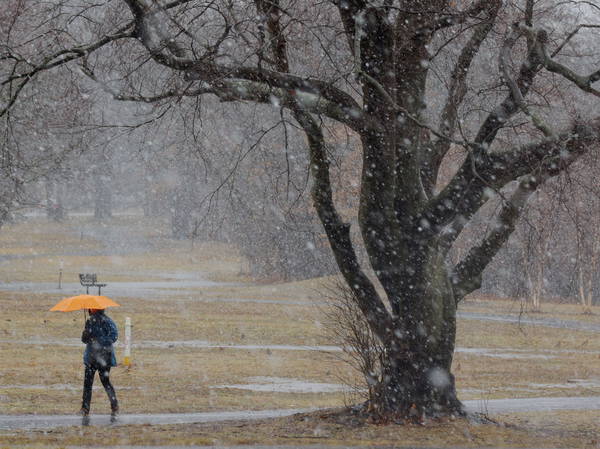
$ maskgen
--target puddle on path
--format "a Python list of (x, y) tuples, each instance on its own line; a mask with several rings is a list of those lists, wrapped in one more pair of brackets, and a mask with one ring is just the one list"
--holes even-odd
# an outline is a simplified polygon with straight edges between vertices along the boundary
[(333, 393), (337, 392), (348, 391), (349, 387), (340, 384), (312, 382), (290, 378), (257, 376), (245, 379), (251, 383), (243, 384), (221, 385), (212, 386), (211, 388), (224, 389), (237, 389), (264, 392), (291, 393)]

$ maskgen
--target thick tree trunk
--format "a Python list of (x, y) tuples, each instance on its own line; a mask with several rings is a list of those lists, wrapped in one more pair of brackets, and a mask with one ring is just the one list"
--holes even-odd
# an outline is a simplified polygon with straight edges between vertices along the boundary
[(382, 377), (379, 383), (373, 388), (373, 398), (369, 408), (376, 418), (384, 421), (409, 419), (421, 421), (426, 417), (455, 416), (464, 414), (461, 403), (457, 398), (454, 377), (449, 368), (433, 360), (431, 352), (416, 349), (408, 358), (405, 352), (398, 353), (388, 349), (382, 362)]
[(464, 414), (456, 394), (455, 381), (451, 370), (456, 334), (456, 303), (442, 253), (436, 247), (422, 246), (418, 248), (412, 247), (410, 251), (416, 258), (405, 266), (411, 268), (404, 273), (410, 279), (403, 284), (403, 291), (398, 292), (400, 313), (394, 317), (394, 329), (390, 341), (386, 342), (381, 362), (381, 376), (370, 405), (372, 412), (382, 420), (395, 419), (422, 419), (427, 416), (432, 417)]

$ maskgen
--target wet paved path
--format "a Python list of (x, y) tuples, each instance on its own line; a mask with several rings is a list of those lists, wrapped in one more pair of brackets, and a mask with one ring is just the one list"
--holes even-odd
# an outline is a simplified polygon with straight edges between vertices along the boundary
[(573, 320), (565, 320), (547, 317), (541, 318), (526, 318), (513, 315), (502, 315), (468, 312), (458, 312), (457, 317), (460, 319), (486, 321), (491, 321), (507, 323), (515, 323), (525, 325), (531, 325), (555, 328), (587, 331), (594, 332), (600, 332), (600, 324), (595, 323), (591, 323)]
[[(211, 287), (228, 285), (223, 283), (219, 283), (201, 279), (199, 281), (196, 276), (196, 280), (187, 279), (181, 280), (148, 281), (140, 282), (110, 282), (109, 286), (102, 289), (102, 294), (116, 298), (121, 298), (125, 297), (152, 300), (158, 300), (163, 299), (168, 296), (177, 296), (184, 297), (189, 294), (189, 300), (197, 300), (196, 297), (201, 289)], [(85, 293), (85, 289), (78, 283), (63, 283), (61, 289), (57, 289), (57, 282), (16, 282), (14, 283), (3, 283), (0, 287), (3, 290), (21, 292), (29, 292), (53, 294), (67, 296)], [(97, 289), (92, 287), (89, 292), (96, 295)], [(164, 277), (170, 277), (168, 274)]]
[[(594, 397), (555, 397), (512, 399), (472, 400), (463, 402), (468, 412), (481, 412), (491, 415), (509, 413), (566, 410), (600, 410), (600, 396)], [(120, 416), (114, 425), (149, 424), (178, 424), (219, 422), (235, 420), (255, 420), (288, 416), (298, 413), (308, 412), (317, 409), (283, 409), (279, 410), (247, 411), (192, 413), (146, 414), (125, 414)], [(23, 430), (56, 428), (82, 425), (82, 418), (74, 415), (0, 415), (0, 430)], [(98, 426), (111, 425), (109, 415), (91, 415), (89, 425)]]
[[(176, 424), (222, 422), (236, 420), (254, 420), (289, 416), (298, 413), (310, 412), (316, 409), (283, 409), (279, 410), (246, 411), (187, 413), (143, 414), (126, 414), (120, 415), (115, 423), (111, 424), (109, 415), (90, 415), (88, 425), (102, 426), (107, 425), (155, 424)], [(82, 425), (83, 417), (75, 415), (0, 415), (0, 430), (25, 430), (55, 428)]]

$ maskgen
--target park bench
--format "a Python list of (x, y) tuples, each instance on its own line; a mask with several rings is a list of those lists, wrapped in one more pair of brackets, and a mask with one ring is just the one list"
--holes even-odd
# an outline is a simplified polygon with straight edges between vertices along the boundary
[(101, 293), (101, 288), (106, 286), (108, 284), (101, 284), (97, 283), (97, 276), (94, 272), (93, 274), (89, 273), (80, 273), (79, 276), (80, 282), (82, 286), (86, 287), (86, 294), (89, 294), (89, 287), (98, 287), (98, 295), (102, 294)]

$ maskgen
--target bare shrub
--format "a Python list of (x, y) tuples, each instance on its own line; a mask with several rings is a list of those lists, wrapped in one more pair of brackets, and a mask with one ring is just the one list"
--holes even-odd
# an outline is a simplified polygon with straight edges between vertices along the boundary
[(381, 357), (384, 352), (384, 348), (371, 330), (363, 314), (359, 308), (353, 290), (337, 277), (325, 286), (324, 302), (321, 308), (324, 316), (324, 328), (328, 340), (342, 348), (343, 354), (340, 358), (361, 376), (362, 381), (357, 382), (355, 377), (342, 379), (357, 396), (371, 403), (374, 396), (374, 389), (381, 379)]

